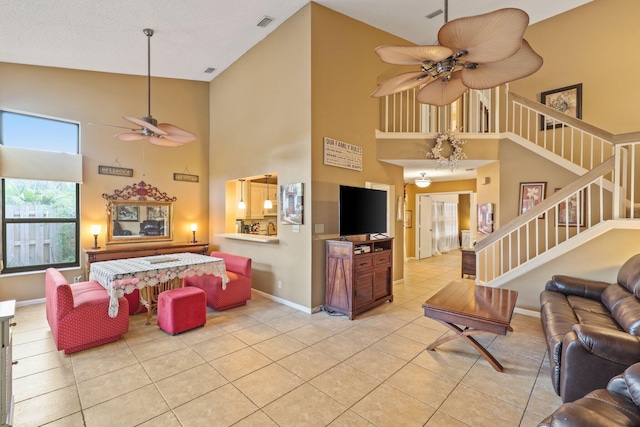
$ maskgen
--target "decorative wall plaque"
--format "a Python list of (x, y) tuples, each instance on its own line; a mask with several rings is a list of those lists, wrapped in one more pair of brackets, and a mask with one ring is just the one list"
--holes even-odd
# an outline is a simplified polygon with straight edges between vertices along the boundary
[(324, 140), (324, 164), (353, 170), (362, 171), (362, 155), (363, 151), (362, 147), (325, 137)]
[(176, 181), (191, 182), (199, 182), (199, 177), (198, 175), (194, 175), (181, 173), (174, 173), (174, 178), (172, 178)]
[(133, 177), (134, 170), (129, 168), (115, 167), (113, 166), (99, 165), (98, 172), (100, 174), (119, 176), (128, 177)]

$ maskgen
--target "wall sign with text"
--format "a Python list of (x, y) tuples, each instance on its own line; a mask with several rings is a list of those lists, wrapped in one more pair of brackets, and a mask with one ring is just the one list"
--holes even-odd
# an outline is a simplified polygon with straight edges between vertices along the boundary
[(362, 159), (363, 149), (361, 147), (326, 137), (324, 139), (324, 164), (353, 170), (362, 171)]

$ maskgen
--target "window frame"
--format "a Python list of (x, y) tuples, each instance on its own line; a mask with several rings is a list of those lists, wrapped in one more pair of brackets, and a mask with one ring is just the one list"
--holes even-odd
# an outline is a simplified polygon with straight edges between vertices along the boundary
[[(2, 275), (14, 273), (33, 272), (42, 271), (49, 267), (64, 268), (80, 268), (80, 246), (81, 242), (80, 225), (81, 198), (80, 193), (80, 183), (75, 181), (75, 216), (71, 218), (6, 218), (6, 185), (7, 179), (26, 180), (35, 180), (43, 182), (61, 182), (54, 179), (44, 179), (35, 177), (31, 178), (25, 177), (13, 177), (9, 176), (0, 178), (0, 185), (1, 225), (0, 234), (2, 253), (2, 258), (3, 268), (0, 272)], [(73, 260), (68, 262), (37, 264), (9, 267), (7, 260), (7, 251), (8, 243), (6, 239), (8, 227), (15, 224), (56, 224), (73, 224), (73, 228), (75, 235), (75, 243), (73, 246)], [(71, 154), (79, 154), (80, 150), (80, 123), (68, 120), (28, 113), (7, 109), (0, 109), (0, 118), (3, 112), (35, 118), (65, 123), (77, 126), (77, 139), (75, 143), (76, 152)], [(2, 120), (0, 120), (0, 127), (2, 126)], [(2, 135), (2, 129), (0, 128), (0, 135)], [(0, 145), (4, 144), (0, 139)]]

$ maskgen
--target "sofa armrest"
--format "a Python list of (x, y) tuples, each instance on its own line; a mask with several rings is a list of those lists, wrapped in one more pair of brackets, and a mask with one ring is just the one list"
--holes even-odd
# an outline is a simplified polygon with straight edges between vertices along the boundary
[(597, 356), (611, 361), (629, 366), (634, 363), (640, 361), (640, 340), (636, 337), (624, 331), (620, 331), (591, 325), (579, 324), (574, 326), (573, 330), (576, 334), (579, 341), (587, 351)]
[(222, 258), (225, 262), (226, 270), (251, 278), (251, 268), (252, 262), (251, 258), (246, 257), (238, 255), (231, 254), (223, 252), (218, 252), (214, 251), (209, 255), (213, 257)]
[(640, 402), (640, 363), (636, 363), (627, 368), (623, 374), (615, 377), (610, 380), (607, 386), (607, 390), (617, 394), (635, 402)]
[(625, 332), (591, 325), (574, 325), (573, 330), (564, 337), (562, 347), (560, 381), (560, 394), (564, 402), (573, 401), (582, 397), (591, 391), (605, 388), (611, 378), (622, 373), (629, 366), (640, 361), (640, 342), (638, 338)]
[(545, 289), (562, 293), (566, 295), (574, 295), (588, 298), (596, 300), (600, 300), (602, 292), (610, 285), (609, 283), (574, 277), (561, 275), (554, 275), (551, 280), (547, 282)]

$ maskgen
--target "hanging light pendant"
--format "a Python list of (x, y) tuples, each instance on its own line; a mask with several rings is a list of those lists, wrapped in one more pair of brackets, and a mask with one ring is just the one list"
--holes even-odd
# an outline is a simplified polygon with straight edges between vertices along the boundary
[(272, 209), (273, 206), (271, 201), (269, 198), (269, 181), (270, 175), (268, 174), (264, 176), (266, 177), (267, 189), (266, 199), (264, 202), (264, 206), (263, 204), (264, 209)]
[(421, 173), (421, 178), (416, 178), (415, 181), (415, 185), (419, 187), (420, 188), (424, 188), (428, 187), (431, 183), (431, 179), (429, 178), (425, 178), (426, 173)]
[(242, 210), (246, 209), (246, 204), (243, 199), (244, 191), (244, 185), (243, 185), (245, 180), (243, 179), (239, 179), (239, 180), (241, 184), (241, 199), (239, 203), (238, 204), (237, 208)]

